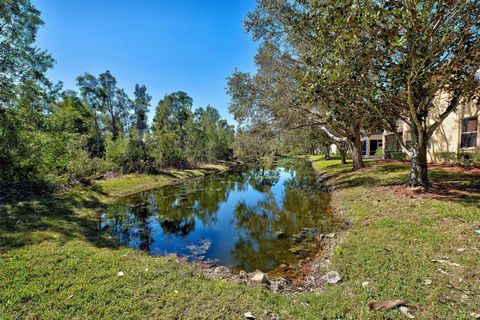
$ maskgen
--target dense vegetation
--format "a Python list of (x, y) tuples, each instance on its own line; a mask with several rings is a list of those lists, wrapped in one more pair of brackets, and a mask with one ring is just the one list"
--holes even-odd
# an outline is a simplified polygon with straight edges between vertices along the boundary
[(151, 98), (144, 85), (135, 85), (133, 100), (124, 89), (118, 87), (116, 78), (108, 71), (96, 76), (86, 73), (77, 78), (78, 92), (63, 90), (61, 84), (53, 84), (45, 76), (46, 71), (53, 66), (54, 60), (48, 53), (35, 47), (36, 30), (43, 24), (39, 13), (28, 0), (8, 0), (0, 2), (0, 189), (15, 187), (45, 189), (88, 180), (109, 171), (120, 172), (157, 172), (168, 166), (181, 167), (190, 167), (199, 162), (212, 162), (232, 157), (232, 146), (234, 135), (234, 128), (221, 118), (217, 110), (210, 106), (192, 110), (193, 100), (184, 92), (178, 92), (167, 95), (158, 103), (152, 125), (147, 121)]

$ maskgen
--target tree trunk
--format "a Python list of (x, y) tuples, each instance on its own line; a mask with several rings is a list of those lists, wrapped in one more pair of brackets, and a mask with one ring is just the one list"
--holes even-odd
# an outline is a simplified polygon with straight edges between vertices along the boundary
[(348, 138), (348, 142), (350, 149), (352, 157), (352, 161), (353, 165), (352, 170), (357, 170), (362, 168), (366, 166), (365, 165), (363, 161), (362, 150), (362, 145), (360, 129), (359, 127), (355, 127), (353, 135)]
[(412, 152), (409, 179), (408, 185), (412, 187), (419, 187), (417, 186), (428, 188), (429, 185), (428, 176), (427, 149), (427, 131), (425, 127), (418, 128), (413, 124), (411, 128), (412, 141), (411, 152)]
[(348, 146), (344, 141), (341, 141), (336, 143), (337, 147), (338, 152), (339, 151), (341, 158), (341, 162), (342, 164), (346, 164), (347, 162), (346, 158), (347, 154)]
[(341, 162), (342, 164), (346, 164), (347, 163), (346, 158), (346, 150), (342, 148), (343, 149), (339, 149), (340, 154), (341, 158)]
[(96, 111), (95, 112), (94, 118), (95, 130), (95, 140), (96, 138), (95, 144), (95, 148), (94, 153), (95, 157), (101, 157), (100, 146), (101, 137), (100, 136), (101, 134), (98, 122)]

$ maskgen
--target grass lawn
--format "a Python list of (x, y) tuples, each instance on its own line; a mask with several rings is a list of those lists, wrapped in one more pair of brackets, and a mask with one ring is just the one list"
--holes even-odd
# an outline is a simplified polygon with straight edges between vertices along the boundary
[[(435, 169), (430, 172), (432, 181), (439, 186), (432, 194), (423, 196), (412, 194), (399, 186), (406, 178), (409, 169), (403, 164), (369, 162), (369, 167), (356, 173), (348, 172), (349, 165), (340, 165), (338, 160), (326, 161), (312, 156), (313, 165), (317, 170), (337, 175), (333, 200), (334, 208), (351, 223), (332, 259), (332, 268), (344, 277), (339, 285), (326, 287), (322, 294), (281, 295), (259, 288), (254, 288), (219, 280), (207, 279), (186, 263), (172, 256), (156, 258), (118, 245), (113, 239), (96, 231), (98, 209), (122, 195), (175, 182), (182, 178), (201, 175), (212, 170), (176, 171), (154, 176), (134, 175), (98, 182), (88, 188), (78, 188), (64, 194), (45, 196), (32, 200), (0, 206), (0, 319), (155, 319), (243, 319), (244, 312), (250, 312), (258, 319), (271, 319), (273, 313), (284, 319), (395, 319), (403, 317), (398, 309), (384, 312), (369, 312), (367, 303), (371, 300), (404, 299), (417, 319), (472, 319), (469, 313), (480, 312), (480, 237), (474, 230), (480, 226), (480, 174)], [(116, 276), (122, 270), (124, 277)]]

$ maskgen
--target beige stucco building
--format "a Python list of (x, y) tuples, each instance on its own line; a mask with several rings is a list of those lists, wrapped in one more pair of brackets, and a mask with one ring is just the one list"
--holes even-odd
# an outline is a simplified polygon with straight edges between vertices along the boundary
[[(434, 162), (438, 160), (435, 154), (439, 152), (453, 152), (457, 154), (471, 152), (480, 152), (480, 100), (476, 99), (468, 102), (460, 104), (456, 111), (450, 114), (435, 131), (429, 143), (428, 152), (428, 157), (430, 161)], [(396, 152), (401, 152), (401, 147), (396, 139), (395, 135), (387, 133), (376, 133), (362, 139), (363, 145), (363, 154), (365, 158), (380, 157), (376, 150), (379, 148)], [(398, 132), (402, 137), (404, 143), (408, 145), (409, 141), (411, 140), (409, 126), (401, 120), (397, 122)], [(434, 120), (445, 108), (446, 98), (441, 96), (435, 105), (439, 106), (431, 112)], [(384, 156), (388, 156), (388, 152), (383, 152)]]

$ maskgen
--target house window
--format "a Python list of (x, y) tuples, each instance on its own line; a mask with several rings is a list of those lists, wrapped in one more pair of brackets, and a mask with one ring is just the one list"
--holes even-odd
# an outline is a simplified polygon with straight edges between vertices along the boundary
[(469, 148), (476, 147), (477, 145), (477, 129), (478, 121), (476, 117), (472, 118), (469, 118), (463, 119), (462, 123), (461, 142), (461, 148)]
[[(394, 151), (400, 151), (401, 149), (400, 143), (398, 141), (395, 135), (394, 134), (390, 134), (385, 137), (386, 143), (386, 145), (385, 150)], [(402, 136), (402, 134), (403, 133), (399, 132), (399, 135)]]
[(381, 140), (375, 139), (377, 140), (370, 140), (370, 156), (375, 156), (377, 149), (382, 147), (382, 140)]

